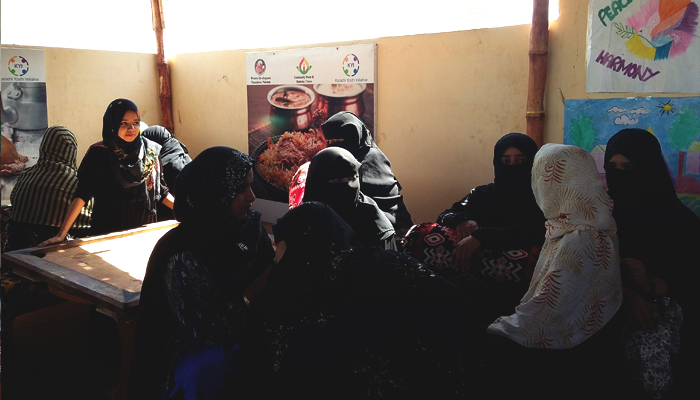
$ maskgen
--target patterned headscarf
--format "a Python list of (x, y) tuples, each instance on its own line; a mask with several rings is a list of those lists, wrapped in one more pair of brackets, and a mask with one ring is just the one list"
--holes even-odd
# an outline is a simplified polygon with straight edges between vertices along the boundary
[(112, 170), (117, 181), (125, 187), (133, 187), (141, 184), (149, 177), (156, 163), (161, 147), (155, 143), (144, 140), (140, 134), (131, 142), (125, 141), (118, 136), (119, 129), (124, 116), (127, 111), (134, 111), (139, 114), (136, 104), (129, 100), (120, 98), (113, 101), (108, 107), (103, 117), (103, 126), (102, 133), (103, 143), (114, 152), (115, 157), (112, 163)]
[(541, 253), (528, 291), (513, 315), (499, 318), (488, 328), (489, 333), (504, 336), (526, 347), (545, 348), (569, 348), (577, 345), (601, 329), (613, 316), (620, 306), (622, 298), (616, 226), (612, 216), (612, 203), (598, 175), (595, 162), (589, 154), (578, 147), (547, 143), (536, 155), (532, 173), (532, 186), (537, 202), (545, 214), (547, 231), (545, 243)]
[(203, 151), (190, 163), (184, 167), (176, 181), (174, 212), (177, 220), (181, 222), (200, 222), (218, 226), (220, 222), (230, 222), (231, 215), (230, 204), (241, 189), (248, 173), (252, 167), (252, 160), (245, 154), (232, 148), (221, 146), (209, 148)]
[[(46, 130), (39, 149), (39, 157), (37, 163), (23, 172), (19, 177), (11, 194), (11, 201), (13, 205), (12, 220), (21, 222), (58, 227), (62, 224), (73, 197), (78, 182), (76, 166), (77, 150), (77, 142), (74, 134), (63, 126), (52, 126)], [(90, 228), (90, 218), (91, 202), (81, 210), (73, 225), (75, 229)]]

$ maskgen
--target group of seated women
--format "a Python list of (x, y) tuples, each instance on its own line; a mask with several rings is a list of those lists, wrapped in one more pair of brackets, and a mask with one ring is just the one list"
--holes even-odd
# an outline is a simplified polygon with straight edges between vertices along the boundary
[[(104, 117), (103, 140), (91, 146), (75, 176), (75, 137), (63, 126), (48, 129), (40, 161), (19, 179), (38, 179), (52, 168), (73, 185), (54, 196), (63, 212), (29, 219), (21, 203), (33, 204), (30, 197), (16, 197), (17, 226), (30, 232), (34, 224), (54, 226), (49, 232), (31, 233), (32, 243), (52, 244), (91, 225), (87, 235), (130, 228), (156, 220), (158, 202), (170, 207), (180, 224), (165, 235), (154, 248), (143, 283), (129, 386), (130, 399), (274, 398), (302, 395), (306, 398), (507, 398), (522, 393), (547, 398), (611, 397), (660, 398), (682, 394), (698, 352), (692, 337), (697, 310), (691, 295), (697, 272), (693, 246), (700, 243), (700, 219), (678, 200), (657, 139), (646, 130), (624, 129), (610, 139), (605, 153), (606, 189), (591, 155), (577, 147), (550, 143), (539, 149), (532, 139), (516, 132), (504, 136), (494, 146), (494, 183), (477, 187), (438, 216), (436, 222), (413, 225), (387, 157), (377, 147), (369, 130), (356, 115), (342, 111), (321, 126), (329, 146), (312, 158), (295, 190), (300, 199), (274, 226), (274, 246), (253, 206), (253, 159), (228, 146), (205, 149), (191, 163), (185, 148), (160, 128), (151, 134), (164, 140), (159, 145), (140, 132), (138, 110), (132, 102), (121, 98), (111, 103)], [(166, 146), (174, 146), (172, 159), (165, 163)]]

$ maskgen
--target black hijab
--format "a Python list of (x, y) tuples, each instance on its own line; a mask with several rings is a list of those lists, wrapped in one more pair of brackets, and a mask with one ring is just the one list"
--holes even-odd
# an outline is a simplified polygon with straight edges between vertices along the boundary
[(386, 213), (390, 221), (397, 227), (408, 228), (412, 225), (410, 215), (403, 204), (403, 200), (400, 194), (401, 186), (394, 175), (392, 170), (390, 161), (376, 145), (372, 134), (360, 118), (350, 112), (342, 111), (330, 117), (321, 127), (329, 147), (340, 147), (350, 152), (362, 165), (361, 187), (364, 195), (371, 197), (377, 204), (380, 209)]
[(358, 247), (360, 243), (352, 228), (336, 213), (328, 206), (319, 202), (304, 202), (279, 219), (275, 228), (275, 243), (285, 242), (286, 250), (281, 260), (273, 268), (267, 280), (266, 292), (273, 296), (269, 301), (276, 303), (276, 307), (281, 307), (285, 304), (290, 305), (284, 309), (290, 311), (300, 304), (315, 296), (316, 288), (325, 277), (329, 269), (332, 259), (343, 251)]
[(163, 167), (164, 178), (169, 189), (174, 191), (174, 183), (179, 174), (182, 170), (191, 160), (186, 147), (180, 142), (165, 128), (161, 126), (155, 125), (149, 127), (142, 132), (142, 136), (160, 145), (161, 146), (160, 157)]
[(139, 115), (138, 109), (135, 103), (127, 99), (115, 99), (108, 107), (103, 117), (103, 126), (102, 133), (103, 143), (115, 154), (111, 159), (112, 170), (115, 178), (123, 187), (128, 188), (140, 185), (148, 178), (156, 164), (160, 150), (160, 146), (152, 142), (143, 139), (140, 133), (132, 142), (127, 142), (118, 136), (119, 129), (124, 116), (127, 111), (134, 111)]
[[(317, 153), (311, 160), (308, 172), (304, 196), (304, 201), (319, 201), (329, 206), (343, 218), (352, 228), (364, 245), (379, 245), (381, 241), (390, 237), (394, 232), (392, 224), (372, 199), (366, 196), (360, 191), (361, 181), (361, 165), (350, 152), (342, 148), (326, 148)], [(330, 180), (342, 179), (356, 176), (356, 179), (346, 182), (331, 183)]]
[(245, 221), (235, 221), (229, 209), (231, 203), (242, 187), (246, 177), (252, 166), (250, 158), (245, 154), (228, 147), (213, 147), (203, 151), (184, 168), (177, 180), (175, 199), (175, 213), (180, 225), (170, 231), (159, 240), (150, 257), (142, 288), (139, 306), (139, 314), (129, 386), (129, 394), (135, 398), (161, 398), (163, 380), (167, 377), (174, 349), (168, 347), (168, 341), (172, 333), (171, 323), (172, 313), (163, 282), (167, 264), (174, 255), (187, 252), (194, 255), (199, 265), (206, 268), (214, 287), (217, 304), (233, 304), (242, 297), (243, 291), (271, 265), (274, 255), (270, 240), (260, 221), (260, 213), (251, 209)]
[[(608, 141), (605, 154), (605, 168), (609, 194), (614, 202), (613, 215), (617, 224), (621, 258), (632, 258), (642, 261), (649, 275), (665, 279), (668, 285), (670, 296), (680, 300), (682, 306), (684, 301), (696, 302), (691, 296), (697, 281), (698, 261), (694, 251), (700, 241), (700, 218), (684, 205), (677, 196), (658, 141), (654, 135), (642, 129), (622, 129)], [(632, 162), (634, 168), (627, 170), (620, 170), (607, 164), (615, 154), (621, 154)]]
[[(495, 177), (494, 182), (496, 186), (496, 192), (498, 195), (511, 196), (532, 196), (531, 181), (531, 174), (534, 158), (538, 150), (537, 146), (533, 139), (521, 133), (509, 133), (501, 138), (495, 145), (493, 161)], [(506, 150), (512, 147), (517, 148), (527, 159), (522, 164), (510, 165), (505, 164), (500, 160)]]
[[(654, 135), (643, 129), (623, 129), (614, 135), (608, 142), (605, 153), (605, 168), (609, 194), (614, 202), (614, 215), (618, 228), (622, 257), (641, 258), (640, 255), (656, 250), (656, 246), (647, 247), (652, 234), (657, 241), (662, 234), (665, 238), (677, 236), (681, 237), (700, 235), (700, 219), (689, 209), (678, 198), (658, 141)], [(633, 169), (621, 170), (607, 164), (615, 154), (623, 154), (633, 165)]]
[[(643, 129), (623, 129), (617, 133), (608, 141), (604, 157), (605, 161), (606, 178), (610, 195), (617, 206), (634, 207), (642, 207), (651, 205), (662, 201), (677, 200), (675, 189), (662, 153), (661, 147), (655, 136)], [(622, 170), (608, 166), (608, 162), (616, 154), (621, 154), (631, 161), (635, 167), (629, 170)]]
[(359, 245), (351, 228), (328, 206), (315, 202), (306, 202), (289, 212), (278, 221), (275, 239), (286, 243), (286, 251), (269, 275), (262, 309), (271, 345), (267, 357), (274, 365), (268, 386), (283, 395), (300, 394), (309, 398), (404, 398), (436, 396), (440, 398), (463, 397), (466, 389), (464, 379), (476, 372), (463, 370), (480, 362), (478, 351), (483, 346), (484, 330), (475, 326), (469, 300), (461, 290), (435, 275), (416, 260), (406, 254)]

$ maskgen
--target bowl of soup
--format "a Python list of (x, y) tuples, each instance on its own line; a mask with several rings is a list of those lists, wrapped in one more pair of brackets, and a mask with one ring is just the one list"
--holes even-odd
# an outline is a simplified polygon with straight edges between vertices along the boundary
[(268, 92), (267, 99), (270, 105), (270, 120), (273, 125), (281, 130), (286, 130), (301, 131), (306, 130), (311, 127), (313, 113), (312, 106), (316, 99), (315, 93), (310, 89), (304, 86), (298, 85), (283, 85), (273, 88)]
[(326, 111), (329, 117), (341, 111), (348, 111), (353, 113), (359, 117), (361, 117), (365, 110), (363, 95), (367, 87), (365, 83), (343, 83), (339, 84), (318, 84), (314, 85), (314, 89), (318, 94), (318, 102), (317, 109)]

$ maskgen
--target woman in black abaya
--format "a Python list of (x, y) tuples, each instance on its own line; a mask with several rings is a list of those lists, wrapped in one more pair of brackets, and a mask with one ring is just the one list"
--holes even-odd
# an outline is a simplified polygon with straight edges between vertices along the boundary
[(476, 187), (465, 197), (440, 214), (436, 224), (423, 224), (413, 229), (407, 237), (406, 246), (410, 253), (442, 274), (449, 277), (477, 301), (485, 323), (490, 323), (503, 312), (510, 313), (526, 292), (545, 236), (545, 217), (535, 200), (531, 185), (530, 175), (537, 147), (532, 139), (520, 133), (511, 133), (502, 137), (495, 145), (493, 161), (495, 176), (493, 183)]
[(249, 310), (243, 299), (243, 291), (272, 264), (274, 254), (269, 237), (261, 224), (260, 213), (250, 208), (255, 198), (250, 186), (253, 180), (252, 163), (247, 155), (228, 147), (213, 147), (204, 151), (181, 171), (176, 187), (175, 216), (181, 223), (158, 242), (150, 258), (141, 293), (134, 352), (129, 385), (130, 399), (159, 399), (177, 395), (187, 399), (202, 398), (220, 398), (237, 394), (247, 397), (255, 389), (256, 369), (248, 356), (255, 340), (250, 321)]
[(304, 196), (304, 201), (319, 201), (329, 206), (345, 220), (352, 228), (363, 245), (378, 246), (385, 248), (395, 248), (394, 238), (395, 232), (391, 223), (373, 200), (361, 191), (361, 178), (364, 170), (360, 164), (349, 151), (341, 148), (327, 148), (317, 153), (311, 160), (306, 181)]
[(278, 221), (275, 237), (278, 247), (278, 262), (269, 274), (262, 304), (270, 346), (267, 357), (272, 368), (268, 386), (280, 392), (269, 394), (287, 397), (356, 399), (361, 398), (463, 398), (472, 387), (486, 333), (475, 325), (469, 300), (460, 289), (434, 274), (408, 255), (375, 247), (360, 246), (352, 229), (327, 205), (306, 201)]
[[(623, 129), (613, 136), (607, 144), (605, 155), (606, 178), (610, 196), (614, 202), (613, 215), (617, 224), (620, 250), (624, 297), (622, 311), (626, 321), (637, 329), (656, 331), (659, 322), (654, 315), (652, 305), (667, 297), (676, 301), (682, 310), (683, 318), (680, 330), (680, 347), (678, 367), (673, 373), (676, 385), (687, 385), (698, 356), (697, 332), (698, 312), (696, 289), (700, 264), (695, 251), (700, 241), (700, 218), (684, 205), (677, 196), (658, 141), (654, 135), (642, 129)], [(684, 393), (682, 388), (677, 393)]]
[(364, 194), (374, 200), (400, 235), (404, 234), (412, 225), (412, 219), (403, 201), (403, 197), (400, 193), (401, 187), (392, 170), (390, 161), (376, 145), (372, 134), (364, 123), (353, 113), (342, 111), (330, 117), (321, 127), (324, 137), (328, 140), (328, 147), (339, 147), (349, 151), (362, 165), (361, 187)]

